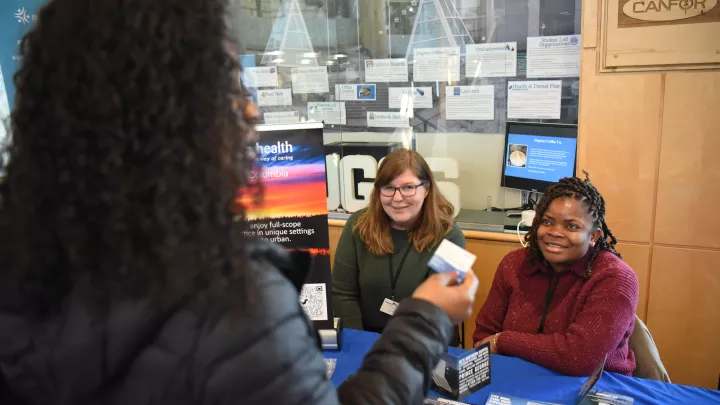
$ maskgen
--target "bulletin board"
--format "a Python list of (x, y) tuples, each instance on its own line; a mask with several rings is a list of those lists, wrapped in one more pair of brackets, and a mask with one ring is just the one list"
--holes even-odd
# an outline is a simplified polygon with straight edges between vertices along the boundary
[(626, 70), (630, 71), (692, 69), (708, 69), (720, 67), (720, 0), (603, 0), (602, 45), (602, 70), (609, 71)]

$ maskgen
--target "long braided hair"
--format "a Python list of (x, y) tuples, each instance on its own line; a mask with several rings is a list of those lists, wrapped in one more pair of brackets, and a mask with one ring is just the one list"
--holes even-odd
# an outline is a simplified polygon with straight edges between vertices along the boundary
[(537, 232), (545, 213), (551, 202), (558, 198), (565, 197), (571, 197), (584, 202), (587, 206), (591, 217), (595, 220), (593, 229), (600, 229), (602, 233), (601, 237), (596, 241), (585, 271), (585, 279), (589, 279), (591, 275), (591, 269), (593, 261), (601, 250), (606, 250), (621, 258), (621, 254), (614, 248), (618, 241), (608, 227), (605, 218), (605, 201), (601, 194), (590, 181), (589, 174), (584, 171), (585, 181), (575, 177), (564, 178), (548, 188), (538, 203), (534, 220), (531, 228), (525, 236), (530, 255), (531, 261), (545, 261), (537, 242)]

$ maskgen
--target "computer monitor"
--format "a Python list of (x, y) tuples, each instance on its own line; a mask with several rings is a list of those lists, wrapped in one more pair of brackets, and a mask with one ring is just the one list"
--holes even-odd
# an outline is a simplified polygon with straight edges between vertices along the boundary
[(563, 178), (574, 176), (576, 167), (577, 133), (577, 125), (534, 123), (507, 122), (506, 129), (505, 144), (501, 185), (505, 187), (529, 191), (543, 192), (551, 185)]

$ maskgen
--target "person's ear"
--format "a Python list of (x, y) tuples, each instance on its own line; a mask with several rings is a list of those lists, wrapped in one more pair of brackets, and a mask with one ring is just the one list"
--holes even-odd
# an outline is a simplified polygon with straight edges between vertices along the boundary
[(602, 230), (598, 228), (593, 231), (591, 235), (591, 246), (594, 246), (602, 236)]

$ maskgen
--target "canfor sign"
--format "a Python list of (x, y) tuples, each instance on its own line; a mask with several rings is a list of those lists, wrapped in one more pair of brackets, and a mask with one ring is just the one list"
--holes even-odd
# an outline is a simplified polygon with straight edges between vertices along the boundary
[(623, 7), (623, 13), (630, 17), (646, 21), (673, 21), (696, 17), (708, 12), (717, 6), (717, 0), (634, 0), (626, 3)]
[(718, 0), (619, 0), (619, 27), (646, 25), (689, 24), (696, 23), (716, 22), (720, 21), (720, 7), (718, 7)]

